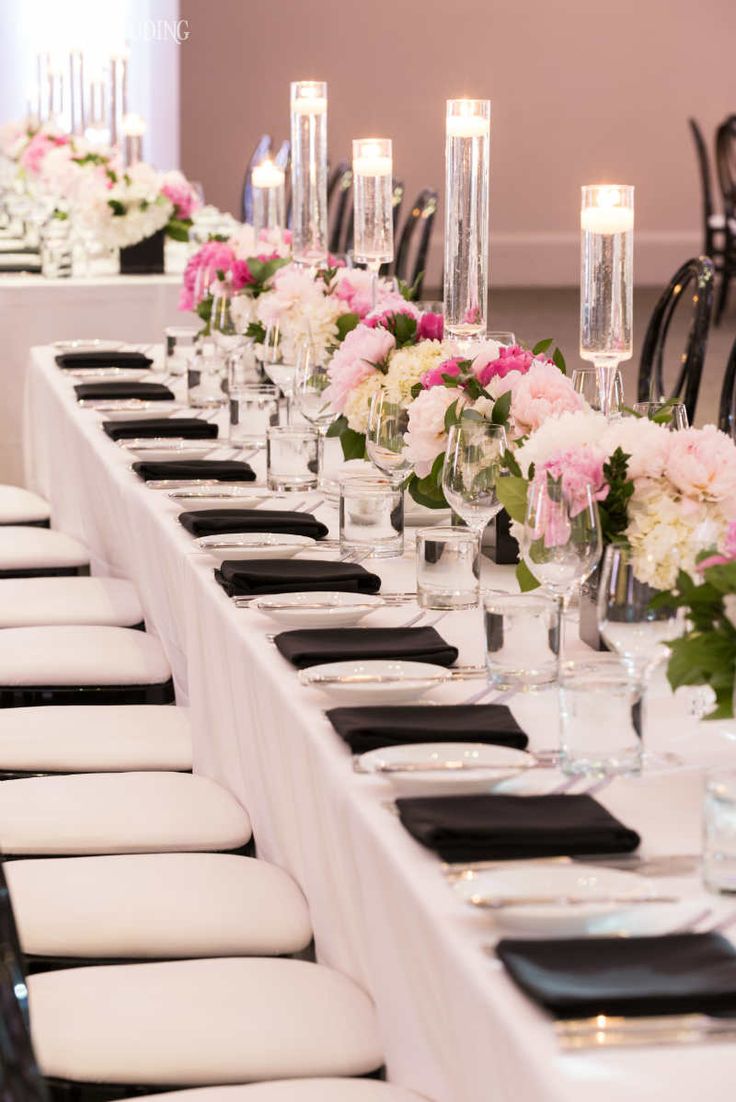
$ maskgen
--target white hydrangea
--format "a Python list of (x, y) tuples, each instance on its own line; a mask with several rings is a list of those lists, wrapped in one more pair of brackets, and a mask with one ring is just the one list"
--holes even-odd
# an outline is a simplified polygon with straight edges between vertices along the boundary
[(371, 400), (374, 394), (381, 389), (383, 376), (379, 372), (374, 372), (351, 391), (345, 405), (344, 412), (350, 428), (359, 433), (367, 433), (369, 414)]
[(424, 340), (415, 345), (397, 350), (391, 356), (388, 370), (384, 383), (387, 394), (393, 400), (407, 406), (411, 400), (411, 389), (421, 379), (422, 375), (450, 357), (452, 353), (449, 343), (429, 340)]
[(678, 569), (693, 572), (699, 552), (720, 543), (725, 534), (727, 523), (726, 519), (706, 503), (691, 504), (685, 509), (682, 500), (659, 484), (653, 484), (645, 490), (639, 487), (629, 503), (629, 523), (626, 533), (632, 549), (636, 576), (642, 581), (658, 589), (668, 589), (675, 585)]

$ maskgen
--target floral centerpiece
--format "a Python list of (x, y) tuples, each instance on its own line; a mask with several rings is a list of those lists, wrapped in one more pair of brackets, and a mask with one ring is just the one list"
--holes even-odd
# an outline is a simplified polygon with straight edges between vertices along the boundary
[(673, 690), (683, 685), (708, 685), (715, 693), (715, 706), (708, 719), (732, 718), (734, 714), (734, 683), (736, 676), (736, 519), (727, 528), (719, 551), (707, 551), (698, 556), (694, 577), (684, 570), (679, 571), (673, 589), (656, 597), (654, 601), (685, 609), (689, 628), (684, 635), (668, 644), (671, 650), (667, 673)]
[(149, 165), (140, 162), (123, 170), (107, 163), (103, 174), (97, 173), (90, 176), (76, 197), (74, 213), (80, 224), (106, 247), (125, 249), (153, 236), (160, 231), (177, 240), (187, 241), (192, 218), (198, 203), (195, 193), (181, 172), (160, 173)]

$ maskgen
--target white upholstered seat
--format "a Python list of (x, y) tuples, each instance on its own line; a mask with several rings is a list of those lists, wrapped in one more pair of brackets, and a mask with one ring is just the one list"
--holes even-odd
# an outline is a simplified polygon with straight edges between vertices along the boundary
[(29, 955), (107, 959), (156, 959), (196, 957), (285, 955), (303, 950), (312, 939), (308, 908), (300, 889), (286, 872), (266, 862), (234, 854), (173, 853), (21, 860), (7, 862), (4, 866), (22, 949)]
[(91, 772), (157, 770), (192, 770), (192, 746), (189, 713), (185, 708), (156, 705), (85, 705), (53, 706), (0, 709), (0, 772)]
[(8, 628), (0, 632), (0, 686), (103, 686), (159, 684), (170, 680), (171, 671), (161, 645), (156, 638), (143, 632), (127, 628), (104, 626), (55, 626)]
[(0, 628), (57, 625), (95, 625), (129, 627), (143, 623), (144, 614), (134, 586), (127, 580), (96, 577), (34, 577), (32, 578), (0, 579)]
[(101, 773), (25, 778), (0, 782), (0, 852), (6, 855), (84, 855), (126, 853), (235, 850), (248, 842), (252, 833), (248, 815), (229, 792), (208, 778), (173, 772), (129, 772), (125, 773)]
[(87, 967), (34, 974), (28, 980), (32, 1041), (43, 1074), (73, 1081), (150, 1085), (208, 1085), (293, 1077), (361, 1075), (381, 1067), (382, 1057), (372, 1002), (349, 978), (321, 965), (284, 959), (226, 958), (222, 959)]
[(193, 1089), (139, 1097), (137, 1102), (211, 1102), (426, 1102), (425, 1097), (389, 1083), (374, 1080), (358, 1079), (333, 1079), (315, 1078), (283, 1080), (237, 1086), (224, 1086)]
[(65, 533), (49, 529), (17, 526), (0, 527), (0, 573), (27, 571), (58, 570), (76, 570), (89, 565), (90, 557), (87, 548), (77, 540)]
[(24, 488), (7, 484), (0, 484), (0, 525), (10, 525), (48, 521), (50, 517), (50, 508), (48, 502), (38, 495)]

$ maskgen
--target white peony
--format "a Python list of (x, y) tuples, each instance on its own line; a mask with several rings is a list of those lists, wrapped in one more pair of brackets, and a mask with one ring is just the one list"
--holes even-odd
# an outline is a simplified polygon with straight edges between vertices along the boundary
[(566, 412), (558, 416), (550, 418), (542, 424), (516, 452), (516, 457), (524, 476), (528, 477), (529, 469), (532, 463), (538, 467), (561, 451), (581, 446), (598, 446), (608, 426), (606, 416), (591, 410), (584, 411)]

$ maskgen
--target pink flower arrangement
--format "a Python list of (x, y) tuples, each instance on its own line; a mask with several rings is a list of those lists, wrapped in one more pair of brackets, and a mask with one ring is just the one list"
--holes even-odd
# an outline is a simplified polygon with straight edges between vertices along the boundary
[(162, 181), (162, 192), (172, 203), (174, 207), (174, 218), (183, 221), (189, 221), (194, 213), (199, 207), (199, 201), (194, 190), (183, 174), (177, 170), (173, 170), (164, 174)]
[(391, 323), (393, 318), (398, 314), (404, 314), (418, 320), (421, 312), (411, 303), (405, 300), (397, 293), (390, 292), (380, 298), (376, 311), (367, 315), (362, 324), (369, 328), (385, 327)]
[(360, 325), (346, 335), (342, 344), (333, 357), (329, 367), (330, 383), (323, 395), (337, 414), (343, 413), (350, 394), (363, 382), (377, 370), (376, 365), (385, 361), (388, 356), (397, 346), (393, 334), (381, 326), (372, 327)]
[(566, 413), (585, 409), (585, 402), (581, 395), (575, 392), (569, 379), (550, 361), (535, 360), (522, 375), (514, 370), (499, 378), (494, 391), (496, 397), (510, 390), (512, 395), (511, 404), (512, 435), (517, 438), (534, 433), (547, 419)]
[[(601, 450), (588, 446), (583, 446), (578, 448), (571, 448), (560, 452), (545, 462), (542, 467), (543, 477), (548, 473), (555, 479), (560, 479), (564, 493), (575, 502), (573, 516), (582, 511), (586, 505), (586, 490), (589, 485), (594, 501), (603, 501), (608, 497), (609, 487), (604, 477), (603, 468), (606, 457)], [(538, 470), (537, 478), (541, 477)]]
[(179, 310), (195, 310), (201, 300), (207, 296), (210, 286), (219, 270), (228, 275), (236, 261), (235, 255), (231, 247), (226, 242), (208, 241), (189, 260), (185, 269), (179, 303)]
[(493, 378), (504, 378), (511, 372), (515, 372), (521, 375), (527, 373), (536, 361), (531, 352), (516, 346), (498, 346), (498, 355), (490, 359), (488, 354), (482, 352), (474, 358), (472, 365), (473, 372), (483, 387), (487, 386)]
[(458, 390), (442, 386), (433, 386), (422, 391), (409, 407), (409, 426), (405, 436), (406, 448), (412, 459), (415, 473), (418, 478), (424, 478), (429, 474), (438, 455), (444, 451), (446, 434), (445, 416), (450, 405), (458, 399)]
[(46, 155), (53, 149), (69, 143), (71, 139), (69, 135), (52, 135), (43, 130), (39, 130), (30, 140), (21, 154), (19, 159), (21, 167), (34, 176), (39, 175)]
[(461, 373), (463, 361), (460, 357), (454, 357), (441, 363), (423, 374), (420, 380), (423, 388), (428, 389), (440, 386), (445, 386), (445, 381), (444, 376), (458, 377)]
[(707, 501), (722, 503), (729, 515), (736, 516), (736, 467), (733, 456), (734, 447), (731, 439), (710, 424), (702, 429), (690, 429), (669, 434), (671, 438), (667, 463), (667, 475), (669, 480), (682, 495)]
[(444, 336), (444, 319), (442, 314), (438, 314), (427, 312), (420, 315), (417, 335), (419, 340), (431, 340), (442, 341)]

